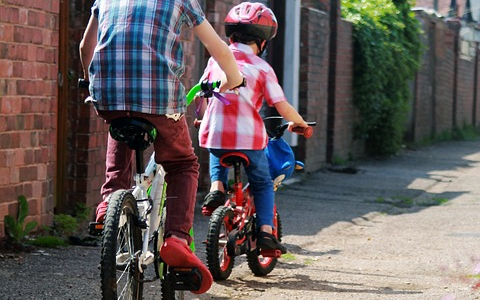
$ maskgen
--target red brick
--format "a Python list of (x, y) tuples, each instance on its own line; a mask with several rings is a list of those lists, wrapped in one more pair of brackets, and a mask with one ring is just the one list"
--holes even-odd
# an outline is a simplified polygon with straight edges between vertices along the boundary
[[(38, 199), (30, 199), (32, 200), (28, 200), (28, 215), (34, 217), (32, 216), (37, 216), (41, 214), (41, 201)], [(33, 194), (37, 195), (41, 195), (41, 187), (40, 187), (38, 182), (35, 182), (33, 185)]]
[(13, 26), (9, 24), (0, 24), (0, 40), (6, 42), (12, 42), (13, 40)]
[(20, 182), (26, 182), (33, 181), (37, 179), (37, 167), (35, 166), (24, 166), (26, 167), (21, 167), (19, 168)]
[(5, 97), (0, 100), (1, 105), (0, 112), (3, 114), (15, 115), (20, 113), (21, 111), (21, 103), (20, 98), (16, 97)]
[(0, 203), (0, 220), (4, 221), (4, 216), (8, 215), (9, 213), (9, 207), (7, 203)]

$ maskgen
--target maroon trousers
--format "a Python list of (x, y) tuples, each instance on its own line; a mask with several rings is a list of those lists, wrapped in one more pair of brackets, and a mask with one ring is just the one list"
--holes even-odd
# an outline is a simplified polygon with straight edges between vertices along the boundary
[[(199, 166), (197, 157), (194, 152), (188, 127), (184, 115), (177, 121), (162, 115), (154, 115), (124, 111), (97, 111), (98, 115), (105, 119), (108, 124), (114, 119), (121, 117), (140, 117), (146, 119), (157, 128), (157, 136), (154, 142), (155, 159), (156, 163), (161, 164), (166, 172), (167, 192), (167, 218), (165, 226), (166, 237), (173, 234), (192, 242), (189, 231), (193, 224), (195, 202), (199, 175), (198, 170)], [(115, 141), (109, 133), (106, 158), (106, 181), (100, 190), (104, 200), (110, 194), (119, 189), (130, 189), (134, 170), (134, 152), (123, 143)]]

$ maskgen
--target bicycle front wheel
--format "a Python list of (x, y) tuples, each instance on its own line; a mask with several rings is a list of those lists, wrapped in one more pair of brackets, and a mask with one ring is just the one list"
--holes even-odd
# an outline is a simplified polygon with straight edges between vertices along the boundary
[[(247, 253), (247, 260), (249, 268), (253, 272), (255, 276), (265, 276), (269, 274), (275, 267), (277, 263), (277, 258), (273, 257), (263, 257), (260, 253), (259, 249), (257, 249)], [(282, 233), (282, 225), (280, 216), (277, 211), (275, 214), (274, 224), (276, 228), (276, 237), (281, 243)]]
[(136, 200), (132, 194), (125, 190), (120, 190), (113, 193), (110, 198), (105, 219), (102, 243), (101, 260), (101, 279), (102, 299), (106, 300), (121, 299), (142, 299), (143, 293), (143, 273), (140, 272), (137, 266), (142, 243), (141, 230), (136, 224), (138, 215)]
[(234, 214), (230, 207), (221, 206), (216, 209), (212, 215), (209, 224), (206, 246), (207, 258), (207, 264), (214, 280), (219, 281), (227, 279), (231, 274), (234, 264), (234, 256), (229, 256), (227, 249), (228, 235), (232, 229)]

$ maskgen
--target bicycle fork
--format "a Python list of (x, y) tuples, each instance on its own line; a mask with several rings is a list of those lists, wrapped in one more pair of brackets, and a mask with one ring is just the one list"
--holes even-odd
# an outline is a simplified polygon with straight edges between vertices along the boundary
[(146, 200), (137, 200), (137, 206), (139, 210), (139, 223), (142, 228), (143, 241), (141, 253), (138, 262), (138, 271), (143, 272), (147, 266), (155, 261), (155, 254), (149, 250), (149, 245), (153, 231), (158, 230), (157, 235), (157, 245), (153, 248), (158, 252), (163, 242), (163, 225), (159, 226), (161, 221), (166, 193), (166, 183), (164, 180), (165, 172), (162, 166), (156, 164), (151, 158), (144, 174), (137, 175), (136, 180), (137, 183), (135, 188), (132, 192), (136, 199), (148, 199)]

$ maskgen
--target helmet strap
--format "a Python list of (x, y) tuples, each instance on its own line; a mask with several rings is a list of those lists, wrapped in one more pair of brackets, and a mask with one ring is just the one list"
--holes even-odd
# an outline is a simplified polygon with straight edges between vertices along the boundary
[[(255, 41), (255, 42), (259, 50), (259, 53), (258, 51), (257, 56), (262, 56), (267, 47), (268, 41), (264, 40), (259, 40)], [(263, 48), (262, 46), (263, 43)]]

